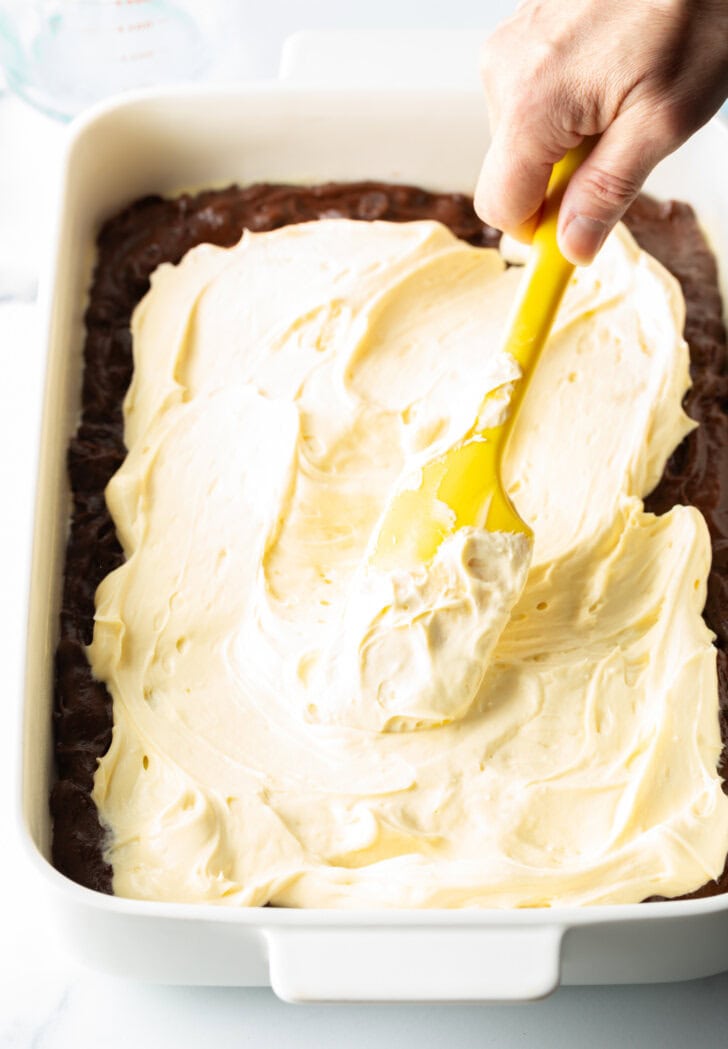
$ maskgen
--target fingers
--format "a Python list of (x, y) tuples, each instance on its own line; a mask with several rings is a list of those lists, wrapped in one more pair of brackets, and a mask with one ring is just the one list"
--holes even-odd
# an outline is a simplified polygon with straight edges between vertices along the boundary
[(514, 40), (507, 23), (488, 40), (484, 48), (482, 73), (492, 132), (492, 140), (483, 163), (475, 194), (475, 210), (485, 222), (521, 241), (531, 240), (553, 165), (570, 148), (578, 144), (584, 136), (572, 130), (566, 130), (570, 123), (569, 107), (556, 104), (567, 93), (560, 89), (560, 75), (555, 66), (555, 56), (548, 47), (538, 47), (528, 63), (528, 72), (521, 69), (513, 50), (520, 38)]
[(647, 107), (636, 107), (618, 116), (604, 133), (587, 159), (573, 176), (564, 196), (560, 210), (558, 235), (561, 252), (573, 263), (581, 265), (590, 263), (608, 234), (637, 195), (645, 179), (656, 163), (666, 155), (674, 145), (669, 137), (654, 132), (650, 127), (650, 116)]
[(554, 150), (545, 154), (533, 148), (531, 142), (515, 143), (511, 135), (512, 123), (508, 121), (500, 123), (484, 161), (475, 195), (475, 208), (480, 217), (491, 226), (504, 231), (520, 240), (529, 240), (547, 185), (553, 161)]
[(475, 210), (484, 221), (522, 241), (530, 241), (539, 213), (553, 165), (564, 156), (567, 150), (579, 144), (584, 136), (571, 132), (558, 130), (550, 126), (547, 120), (541, 120), (538, 129), (534, 128), (534, 120), (525, 120), (515, 115), (502, 119), (499, 123), (482, 167), (475, 195)]
[(485, 158), (475, 197), (476, 212), (487, 222), (521, 240), (531, 239), (553, 164), (586, 136), (602, 135), (592, 153), (572, 179), (560, 208), (559, 239), (563, 253), (576, 264), (588, 263), (636, 195), (653, 167), (703, 123), (720, 103), (728, 89), (728, 3), (684, 4), (678, 1), (637, 4), (626, 0), (604, 4), (602, 0), (523, 0), (515, 14), (497, 29), (484, 44), (481, 70), (491, 119), (492, 143)]

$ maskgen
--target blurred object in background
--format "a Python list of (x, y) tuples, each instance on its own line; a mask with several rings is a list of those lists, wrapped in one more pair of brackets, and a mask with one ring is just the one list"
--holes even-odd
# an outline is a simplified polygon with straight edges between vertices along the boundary
[(119, 91), (156, 84), (194, 80), (206, 74), (214, 50), (217, 7), (215, 0), (0, 0), (0, 62), (4, 67), (8, 86), (40, 109), (53, 116), (68, 119), (93, 102)]

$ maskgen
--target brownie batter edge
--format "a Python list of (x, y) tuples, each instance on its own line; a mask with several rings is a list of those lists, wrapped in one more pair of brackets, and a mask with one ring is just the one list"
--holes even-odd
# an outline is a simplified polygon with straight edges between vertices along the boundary
[[(104, 834), (91, 795), (96, 764), (111, 742), (112, 704), (105, 686), (93, 678), (84, 650), (92, 639), (95, 589), (104, 577), (124, 560), (103, 496), (105, 485), (124, 460), (122, 401), (132, 374), (130, 321), (134, 309), (149, 287), (150, 275), (161, 262), (177, 263), (192, 246), (205, 242), (227, 247), (237, 243), (244, 229), (260, 232), (293, 223), (333, 217), (388, 221), (439, 220), (463, 240), (479, 246), (496, 246), (500, 235), (477, 218), (467, 195), (432, 193), (419, 188), (368, 181), (307, 187), (263, 184), (206, 191), (173, 199), (149, 197), (136, 202), (106, 223), (98, 237), (98, 253), (86, 316), (81, 424), (69, 447), (68, 466), (72, 497), (72, 517), (66, 559), (55, 683), (54, 732), (57, 778), (51, 793), (54, 866), (78, 883), (108, 894), (112, 891), (112, 870), (103, 858)], [(721, 736), (724, 744), (719, 772), (728, 778), (726, 747), (728, 736), (728, 376), (726, 372), (726, 337), (715, 262), (689, 206), (674, 202), (660, 203), (640, 196), (624, 219), (640, 245), (661, 261), (680, 280), (687, 306), (685, 336), (689, 344), (693, 385), (685, 400), (686, 411), (701, 425), (682, 442), (669, 461), (659, 485), (645, 502), (647, 510), (661, 514), (679, 502), (693, 504), (704, 513), (714, 549), (704, 618), (717, 637)], [(690, 895), (700, 897), (728, 890), (728, 862), (721, 878)]]

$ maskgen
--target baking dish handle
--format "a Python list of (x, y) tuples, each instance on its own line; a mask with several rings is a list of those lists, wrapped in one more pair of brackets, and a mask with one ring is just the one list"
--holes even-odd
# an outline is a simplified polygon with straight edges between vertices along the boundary
[(551, 925), (517, 929), (506, 925), (462, 928), (390, 926), (333, 928), (268, 927), (264, 932), (268, 947), (271, 986), (279, 997), (290, 1002), (354, 1001), (513, 1001), (535, 999), (551, 993), (559, 985), (562, 927)]

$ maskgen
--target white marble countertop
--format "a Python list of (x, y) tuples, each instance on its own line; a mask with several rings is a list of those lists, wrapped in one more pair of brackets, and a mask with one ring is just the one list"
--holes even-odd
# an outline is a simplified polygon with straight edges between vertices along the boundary
[[(137, 1045), (181, 1049), (208, 1043), (219, 1049), (235, 1046), (298, 1047), (440, 1046), (449, 1042), (463, 1049), (470, 1047), (564, 1049), (635, 1047), (642, 1049), (721, 1049), (728, 1044), (726, 1025), (728, 974), (684, 984), (614, 988), (565, 988), (540, 1004), (505, 1006), (287, 1006), (265, 989), (160, 988), (84, 970), (57, 941), (42, 887), (26, 862), (16, 835), (14, 805), (17, 770), (17, 715), (19, 711), (32, 504), (43, 360), (34, 298), (46, 220), (42, 207), (57, 169), (63, 129), (6, 94), (0, 97), (0, 345), (4, 381), (0, 387), (0, 477), (4, 511), (0, 518), (0, 664), (5, 670), (4, 700), (9, 712), (0, 741), (0, 839), (4, 847), (0, 871), (0, 1047), (10, 1049), (77, 1049)], [(369, 0), (367, 19), (353, 17), (354, 5), (310, 1), (305, 8), (307, 23), (340, 28), (464, 27), (490, 24), (513, 6), (508, 0), (482, 4), (465, 0), (419, 4), (417, 21), (409, 17), (413, 5), (395, 0)], [(268, 22), (252, 24), (249, 40), (238, 48), (248, 76), (274, 76), (281, 42), (288, 31), (302, 28), (299, 4), (271, 0)], [(311, 63), (298, 62), (297, 72), (310, 77)]]

